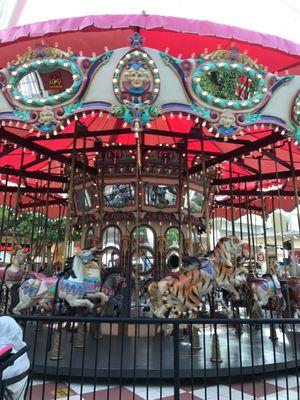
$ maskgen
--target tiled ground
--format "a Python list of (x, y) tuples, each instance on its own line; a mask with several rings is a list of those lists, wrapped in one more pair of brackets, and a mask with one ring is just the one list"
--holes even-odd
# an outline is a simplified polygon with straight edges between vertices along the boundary
[[(51, 400), (55, 399), (64, 400), (154, 400), (158, 399), (171, 400), (173, 399), (174, 390), (172, 386), (158, 386), (152, 385), (148, 387), (139, 384), (134, 387), (131, 385), (125, 385), (121, 387), (117, 385), (111, 384), (109, 388), (103, 385), (96, 385), (94, 391), (94, 385), (90, 384), (71, 383), (69, 386), (67, 383), (58, 383), (56, 388), (55, 382), (47, 382), (43, 385), (43, 381), (34, 380), (30, 389), (26, 400)], [(300, 400), (300, 389), (298, 385), (300, 382), (300, 376), (298, 382), (296, 375), (280, 376), (254, 382), (232, 383), (231, 387), (224, 384), (202, 386), (195, 382), (193, 389), (189, 386), (183, 386), (180, 390), (180, 400), (226, 400), (230, 399), (235, 400), (248, 400), (253, 399), (264, 400)]]

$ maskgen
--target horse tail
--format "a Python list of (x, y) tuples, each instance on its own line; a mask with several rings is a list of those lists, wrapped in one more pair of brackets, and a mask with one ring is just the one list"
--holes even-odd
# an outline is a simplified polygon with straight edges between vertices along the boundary
[(19, 289), (21, 285), (22, 284), (18, 282), (13, 285), (10, 290), (11, 299), (11, 303), (9, 309), (9, 310), (12, 314), (12, 311), (16, 306), (19, 303), (20, 299), (19, 293)]
[(3, 287), (5, 283), (5, 279), (7, 270), (8, 268), (11, 264), (7, 264), (9, 265), (6, 265), (4, 271), (1, 283), (0, 290), (0, 304), (2, 303)]
[(56, 282), (55, 287), (53, 302), (52, 315), (55, 315), (55, 309), (58, 299), (58, 292), (59, 284), (60, 280), (64, 277), (64, 274), (61, 274), (58, 278)]

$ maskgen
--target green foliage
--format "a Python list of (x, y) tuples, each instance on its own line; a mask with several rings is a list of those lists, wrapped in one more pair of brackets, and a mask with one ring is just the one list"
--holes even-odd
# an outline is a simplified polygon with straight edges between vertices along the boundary
[[(64, 236), (66, 223), (66, 218), (60, 219), (48, 219), (46, 222), (46, 216), (37, 212), (34, 217), (33, 212), (23, 212), (18, 215), (16, 223), (16, 238), (19, 243), (31, 242), (32, 235), (33, 233), (33, 243), (43, 242), (47, 241), (52, 243), (61, 242), (64, 240)], [(13, 233), (13, 228), (15, 220), (15, 210), (5, 207), (4, 213), (3, 230), (3, 236), (11, 237)], [(2, 205), (0, 208), (0, 219), (2, 222), (3, 207)]]
[[(241, 76), (235, 71), (228, 71), (224, 70), (222, 71), (212, 72), (202, 76), (201, 75), (199, 84), (203, 90), (214, 96), (218, 98), (233, 100), (240, 100), (241, 98), (238, 92), (238, 88), (243, 84), (241, 81)], [(257, 83), (256, 85), (253, 81), (249, 90), (248, 97), (252, 97), (257, 88)]]

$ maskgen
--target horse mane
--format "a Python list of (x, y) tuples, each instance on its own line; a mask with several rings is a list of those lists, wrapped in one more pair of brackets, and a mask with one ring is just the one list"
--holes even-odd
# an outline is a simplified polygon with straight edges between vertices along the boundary
[[(209, 256), (213, 256), (215, 258), (216, 262), (216, 264), (219, 264), (229, 267), (228, 262), (229, 261), (226, 257), (222, 248), (220, 246), (225, 247), (224, 243), (230, 240), (229, 239), (229, 238), (224, 237), (220, 239), (219, 240), (215, 247), (211, 252), (211, 255)], [(221, 260), (220, 258), (221, 256)]]
[(114, 268), (107, 269), (103, 269), (101, 272), (102, 279), (107, 279), (110, 275), (115, 274), (124, 274), (124, 271), (119, 267), (112, 267)]

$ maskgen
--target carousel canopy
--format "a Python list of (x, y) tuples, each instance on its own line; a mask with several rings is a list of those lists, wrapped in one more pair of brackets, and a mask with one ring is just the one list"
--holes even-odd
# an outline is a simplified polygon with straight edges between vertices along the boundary
[[(0, 116), (2, 123), (0, 134), (1, 146), (0, 163), (2, 202), (6, 191), (10, 193), (11, 205), (19, 203), (21, 209), (31, 209), (35, 203), (41, 208), (45, 206), (47, 197), (51, 216), (56, 216), (67, 200), (66, 190), (72, 158), (74, 138), (76, 132), (76, 152), (82, 156), (75, 160), (75, 167), (93, 176), (97, 175), (95, 164), (98, 143), (108, 149), (135, 149), (137, 134), (142, 136), (142, 153), (165, 149), (176, 151), (183, 143), (186, 149), (188, 174), (192, 176), (199, 175), (204, 171), (215, 170), (211, 180), (216, 215), (237, 218), (248, 208), (260, 213), (264, 204), (267, 212), (278, 206), (288, 211), (296, 207), (300, 173), (300, 154), (298, 146), (300, 103), (299, 97), (300, 85), (300, 45), (284, 39), (239, 28), (202, 21), (142, 14), (138, 15), (110, 15), (81, 17), (43, 22), (13, 28), (0, 32), (0, 56), (2, 95), (0, 103)], [(20, 79), (33, 74), (40, 69), (41, 75), (48, 76), (48, 92), (53, 94), (49, 100), (26, 97), (26, 86), (20, 94)], [(122, 71), (123, 65), (129, 70), (136, 71), (143, 70), (145, 82), (150, 85), (145, 98), (134, 85), (128, 89), (130, 96), (123, 95), (127, 77)], [(74, 80), (70, 90), (56, 91), (57, 77), (49, 76), (55, 67), (68, 72)], [(229, 85), (235, 85), (233, 96), (227, 99), (217, 86), (226, 86), (227, 93), (231, 93)], [(206, 88), (213, 75), (216, 79), (213, 96)], [(36, 85), (28, 79), (23, 86)]]

